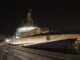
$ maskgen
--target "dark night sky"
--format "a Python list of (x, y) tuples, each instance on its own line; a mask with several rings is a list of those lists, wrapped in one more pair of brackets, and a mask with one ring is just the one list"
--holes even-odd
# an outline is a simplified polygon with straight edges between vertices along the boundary
[(15, 30), (19, 25), (23, 19), (24, 21), (26, 17), (26, 13), (28, 12), (28, 8), (31, 8), (32, 9), (32, 13), (34, 21), (36, 21), (38, 25), (42, 26), (47, 27), (52, 30), (55, 31), (63, 31), (76, 30), (80, 30), (80, 4), (79, 6), (80, 2), (71, 0), (67, 1), (69, 0), (66, 1), (62, 0), (64, 1), (58, 0), (60, 1), (56, 0), (49, 0), (45, 1), (41, 0), (35, 0), (37, 1), (33, 0), (25, 0), (13, 1), (15, 0), (11, 1), (6, 0), (2, 1), (0, 3), (0, 33), (3, 34), (8, 35), (12, 35)]

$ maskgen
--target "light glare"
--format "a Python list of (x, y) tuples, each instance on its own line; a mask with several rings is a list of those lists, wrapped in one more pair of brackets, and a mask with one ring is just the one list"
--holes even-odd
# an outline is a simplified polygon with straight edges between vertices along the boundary
[(11, 41), (9, 39), (5, 39), (5, 42), (8, 43)]
[(16, 30), (19, 32), (24, 32), (32, 30), (36, 28), (37, 27), (21, 27)]

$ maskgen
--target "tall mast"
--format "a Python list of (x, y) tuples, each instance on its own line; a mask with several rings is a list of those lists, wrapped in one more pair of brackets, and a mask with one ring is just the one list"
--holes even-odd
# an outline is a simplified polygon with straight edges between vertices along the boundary
[(33, 26), (33, 21), (31, 17), (31, 13), (32, 9), (31, 8), (27, 14), (27, 26)]

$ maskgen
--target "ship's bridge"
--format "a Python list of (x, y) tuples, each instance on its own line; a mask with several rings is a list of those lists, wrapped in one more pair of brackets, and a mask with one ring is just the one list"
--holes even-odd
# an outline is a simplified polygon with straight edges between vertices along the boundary
[(47, 29), (34, 26), (26, 26), (18, 28), (16, 34), (20, 36), (18, 37), (24, 37), (34, 35), (43, 33), (47, 33), (49, 31)]

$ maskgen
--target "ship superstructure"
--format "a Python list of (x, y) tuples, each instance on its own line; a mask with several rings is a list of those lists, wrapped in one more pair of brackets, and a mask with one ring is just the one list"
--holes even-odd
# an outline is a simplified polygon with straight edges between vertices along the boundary
[(27, 14), (27, 20), (26, 18), (27, 22), (26, 25), (25, 25), (22, 27), (17, 28), (16, 34), (20, 37), (25, 37), (35, 35), (37, 34), (46, 33), (50, 31), (46, 28), (41, 28), (37, 26), (35, 26), (33, 21), (31, 17), (31, 8), (30, 10)]

